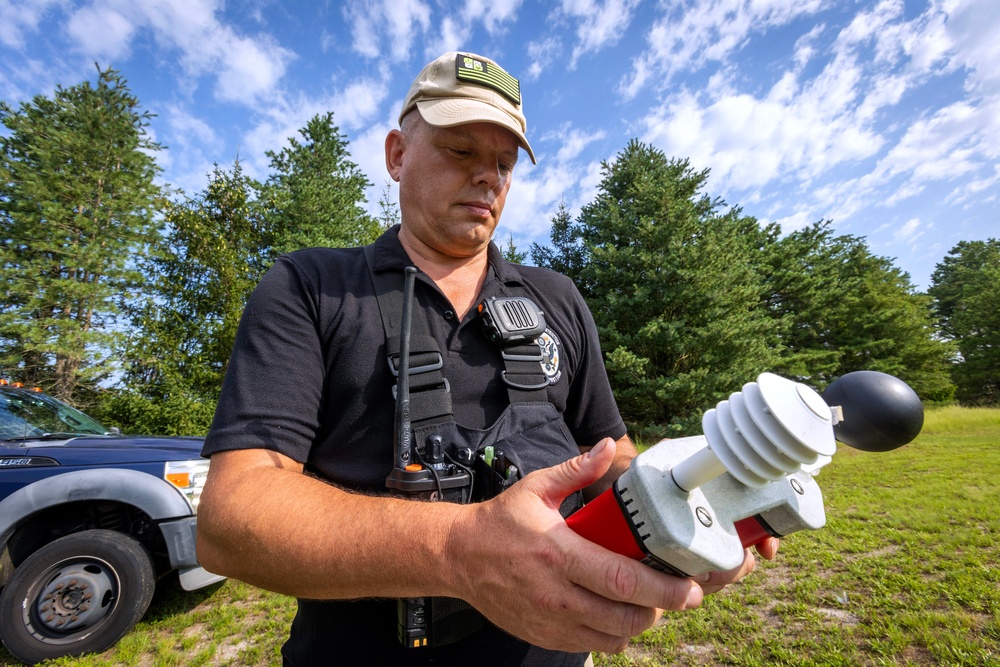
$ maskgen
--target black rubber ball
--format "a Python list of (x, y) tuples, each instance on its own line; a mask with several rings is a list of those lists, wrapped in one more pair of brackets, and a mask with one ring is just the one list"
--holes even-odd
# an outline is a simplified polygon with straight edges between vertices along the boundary
[(843, 413), (843, 421), (833, 427), (837, 440), (857, 449), (874, 452), (890, 451), (910, 442), (918, 435), (922, 427), (924, 417), (922, 403), (914, 390), (901, 380), (891, 375), (875, 371), (856, 371), (842, 376), (829, 385), (821, 396), (829, 406), (841, 406)]

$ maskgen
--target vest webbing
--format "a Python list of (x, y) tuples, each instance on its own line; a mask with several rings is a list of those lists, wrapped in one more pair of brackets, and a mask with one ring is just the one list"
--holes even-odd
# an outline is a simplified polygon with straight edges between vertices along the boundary
[[(444, 358), (436, 341), (429, 333), (426, 316), (414, 316), (411, 321), (410, 364), (410, 416), (414, 426), (451, 420), (453, 416), (450, 387), (442, 372)], [(548, 379), (541, 368), (542, 352), (536, 341), (499, 348), (505, 369), (502, 374), (510, 402), (547, 401)], [(374, 271), (375, 258), (374, 244), (364, 248), (367, 265), (375, 290), (386, 339), (386, 348), (389, 366), (394, 376), (398, 375), (399, 339), (402, 307), (402, 275), (395, 272), (379, 272)], [(506, 284), (507, 289), (515, 296), (526, 296), (519, 285)]]

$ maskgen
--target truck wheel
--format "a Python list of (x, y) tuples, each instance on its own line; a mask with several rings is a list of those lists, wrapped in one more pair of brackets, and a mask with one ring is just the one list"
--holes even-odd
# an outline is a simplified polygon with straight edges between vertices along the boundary
[(52, 542), (31, 555), (16, 569), (0, 595), (0, 638), (10, 653), (24, 662), (33, 663), (53, 658), (107, 650), (138, 622), (149, 606), (155, 587), (155, 574), (151, 559), (142, 545), (132, 537), (109, 530), (88, 530), (66, 536)]

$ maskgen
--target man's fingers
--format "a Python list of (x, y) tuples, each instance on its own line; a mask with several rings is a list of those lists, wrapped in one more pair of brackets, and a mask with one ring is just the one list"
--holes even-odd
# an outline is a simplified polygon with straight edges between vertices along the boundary
[(609, 600), (643, 607), (678, 611), (695, 608), (702, 603), (702, 589), (690, 579), (671, 576), (657, 571), (638, 561), (621, 556), (588, 541), (573, 534), (565, 539), (580, 540), (580, 545), (568, 551), (567, 575), (570, 580), (600, 596)]
[(557, 508), (567, 496), (599, 480), (608, 470), (614, 459), (617, 444), (610, 438), (605, 438), (586, 453), (568, 460), (556, 466), (531, 473), (520, 483), (526, 483), (534, 488), (535, 493), (551, 507)]
[(755, 546), (756, 551), (766, 560), (773, 560), (776, 556), (781, 542), (776, 538), (770, 537)]
[(720, 591), (726, 586), (739, 580), (754, 570), (756, 565), (756, 560), (752, 552), (746, 548), (743, 564), (729, 571), (720, 572), (716, 571), (694, 578), (705, 594), (711, 594)]

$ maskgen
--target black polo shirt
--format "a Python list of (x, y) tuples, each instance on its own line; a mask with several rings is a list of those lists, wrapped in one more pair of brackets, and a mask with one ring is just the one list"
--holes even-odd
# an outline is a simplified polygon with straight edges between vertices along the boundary
[[(244, 310), (213, 424), (202, 451), (206, 456), (226, 449), (261, 448), (279, 451), (335, 483), (360, 490), (384, 491), (384, 480), (392, 465), (393, 419), (392, 377), (386, 359), (384, 327), (362, 248), (301, 250), (280, 258), (257, 287)], [(545, 312), (549, 401), (559, 410), (579, 446), (592, 446), (604, 437), (621, 438), (626, 430), (610, 390), (593, 319), (578, 290), (568, 278), (546, 269), (512, 265), (490, 244), (488, 274), (479, 298), (512, 295), (509, 286), (516, 285)], [(486, 339), (474, 308), (460, 321), (437, 286), (421, 271), (416, 281), (414, 319), (422, 317), (444, 355), (444, 374), (450, 384), (456, 422), (472, 428), (488, 428), (510, 403), (500, 374), (504, 367), (498, 347)], [(412, 263), (398, 241), (398, 227), (388, 231), (375, 243), (375, 271), (399, 272)]]
[[(202, 453), (244, 448), (278, 450), (331, 482), (359, 490), (385, 492), (384, 481), (392, 466), (394, 401), (391, 392), (394, 381), (387, 362), (384, 327), (363, 249), (305, 249), (280, 258), (257, 287), (245, 308), (213, 424)], [(479, 298), (511, 295), (511, 286), (517, 286), (544, 311), (548, 329), (541, 337), (546, 354), (547, 398), (561, 414), (578, 446), (589, 446), (608, 436), (618, 439), (626, 430), (611, 394), (592, 317), (576, 287), (565, 277), (544, 269), (511, 265), (492, 244), (489, 249), (489, 270)], [(586, 655), (545, 651), (510, 636), (491, 625), (459, 642), (427, 651), (402, 649), (395, 637), (395, 600), (299, 601), (299, 610), (283, 652), (286, 664), (531, 665), (581, 665)], [(413, 320), (420, 319), (441, 350), (457, 423), (480, 430), (492, 425), (509, 405), (500, 350), (484, 336), (475, 308), (460, 321), (446, 298), (425, 274), (417, 274)], [(398, 228), (391, 229), (375, 243), (374, 271), (399, 273), (412, 264), (398, 240)]]

